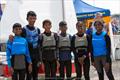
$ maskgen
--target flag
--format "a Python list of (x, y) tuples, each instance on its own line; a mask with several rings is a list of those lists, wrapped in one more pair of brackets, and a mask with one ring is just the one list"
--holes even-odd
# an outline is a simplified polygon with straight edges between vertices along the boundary
[(1, 19), (2, 13), (1, 2), (0, 5), (0, 21)]

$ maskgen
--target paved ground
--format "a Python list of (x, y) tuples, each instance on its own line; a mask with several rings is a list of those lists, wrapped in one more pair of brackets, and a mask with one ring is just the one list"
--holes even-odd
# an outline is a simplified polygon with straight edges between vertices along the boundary
[[(113, 74), (115, 78), (115, 80), (120, 80), (120, 60), (116, 60), (118, 61), (113, 61), (112, 67), (113, 71)], [(90, 74), (90, 79), (93, 80), (98, 80), (98, 76), (96, 71), (94, 67), (92, 66), (91, 65)], [(9, 80), (11, 79), (6, 79), (1, 77), (0, 80)], [(108, 79), (106, 75), (105, 73), (105, 80), (109, 80)], [(72, 75), (74, 78), (76, 74), (72, 74)], [(42, 77), (43, 78), (44, 78), (43, 74), (42, 76), (40, 75), (40, 78)], [(40, 80), (44, 80), (44, 79), (38, 79)], [(83, 79), (84, 80), (84, 76)], [(73, 78), (73, 80), (74, 80), (74, 79)]]
[[(116, 60), (118, 61), (113, 61), (112, 65), (113, 73), (113, 74), (115, 78), (115, 80), (120, 80), (120, 60)], [(92, 80), (98, 80), (97, 72), (96, 72), (95, 68), (91, 67), (90, 75), (91, 79)], [(106, 75), (105, 73), (105, 80), (109, 80), (108, 79)]]
[[(120, 80), (120, 60), (115, 60), (117, 61), (113, 61), (112, 64), (112, 69), (115, 80)], [(96, 71), (94, 67), (92, 65), (90, 68), (90, 79), (93, 80), (98, 80), (98, 76)], [(108, 80), (107, 75), (106, 77), (106, 73), (104, 78), (106, 79), (104, 80)], [(72, 75), (75, 76), (75, 74)], [(84, 80), (84, 76), (83, 79)]]
[[(117, 60), (112, 62), (112, 66), (113, 74), (115, 78), (115, 80), (120, 80), (120, 60)], [(96, 71), (94, 67), (92, 65), (90, 68), (90, 79), (93, 80), (98, 80), (98, 76)], [(109, 80), (108, 79), (106, 75), (105, 73), (105, 80)], [(74, 74), (76, 73), (72, 74), (72, 77), (75, 77), (76, 74)], [(84, 80), (84, 77), (81, 78)], [(74, 80), (74, 79), (73, 78), (73, 80)]]

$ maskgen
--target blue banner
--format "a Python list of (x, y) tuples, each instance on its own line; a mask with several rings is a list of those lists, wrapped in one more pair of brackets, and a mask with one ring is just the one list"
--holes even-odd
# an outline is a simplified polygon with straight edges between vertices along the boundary
[(88, 4), (84, 2), (81, 0), (73, 0), (75, 10), (76, 14), (78, 20), (82, 20), (92, 18), (96, 17), (95, 16), (96, 12), (100, 12), (104, 15), (102, 16), (110, 16), (110, 10), (96, 7)]

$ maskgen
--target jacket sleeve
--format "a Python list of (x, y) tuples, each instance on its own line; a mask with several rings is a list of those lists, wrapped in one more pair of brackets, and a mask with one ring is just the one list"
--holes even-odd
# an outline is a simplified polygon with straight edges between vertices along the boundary
[(57, 33), (54, 33), (54, 35), (56, 42), (56, 56), (59, 61), (59, 48), (58, 45), (59, 47), (58, 41), (59, 43), (59, 38)]
[(42, 47), (43, 37), (41, 33), (39, 36), (39, 43), (38, 41), (39, 45), (38, 47), (39, 51), (39, 60), (42, 61)]
[(31, 59), (28, 47), (28, 44), (26, 40), (26, 58), (28, 63), (31, 63)]
[(39, 55), (38, 53), (39, 59), (38, 59), (41, 63), (42, 59), (42, 55), (40, 47), (42, 47), (40, 45), (41, 37), (40, 36), (41, 32), (39, 28), (37, 28), (38, 32), (38, 49), (39, 53), (38, 51)]
[(94, 57), (93, 52), (92, 39), (92, 35), (90, 35), (89, 38), (89, 49), (91, 58), (91, 62), (94, 62)]
[(6, 51), (7, 59), (8, 67), (12, 67), (11, 62), (11, 53), (12, 41), (11, 43), (8, 39), (6, 47)]
[(90, 37), (91, 36), (87, 35), (87, 41), (88, 43), (87, 48), (87, 52), (86, 56), (90, 57), (89, 56), (90, 50)]
[(69, 36), (71, 44), (70, 42), (70, 49), (72, 53), (72, 36), (70, 34)]
[(26, 29), (24, 28), (23, 27), (21, 36), (25, 38), (26, 36)]
[(41, 34), (41, 32), (39, 28), (37, 28), (38, 32), (38, 34)]
[(110, 58), (111, 54), (111, 42), (110, 38), (106, 33), (105, 38), (106, 43), (107, 55), (106, 54), (107, 60), (106, 58), (107, 62), (110, 62), (111, 60), (111, 56)]

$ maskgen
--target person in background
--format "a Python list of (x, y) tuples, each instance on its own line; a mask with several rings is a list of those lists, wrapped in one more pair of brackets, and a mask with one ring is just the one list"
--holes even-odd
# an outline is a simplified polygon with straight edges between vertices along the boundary
[(85, 80), (90, 80), (89, 73), (90, 69), (90, 65), (89, 52), (89, 37), (86, 33), (85, 35), (84, 26), (83, 22), (79, 21), (76, 23), (76, 26), (77, 32), (72, 38), (72, 42), (71, 40), (72, 45), (72, 49), (74, 54), (75, 59), (74, 59), (76, 71), (77, 76), (76, 80), (81, 80), (82, 74), (82, 68), (83, 68)]
[(67, 23), (65, 21), (61, 21), (59, 24), (60, 35), (59, 33), (58, 37), (59, 35), (58, 42), (59, 54), (59, 58), (60, 68), (59, 66), (60, 79), (63, 80), (65, 79), (65, 72), (64, 72), (66, 68), (66, 74), (67, 80), (71, 80), (71, 75), (72, 65), (71, 58), (72, 60), (71, 49), (71, 40), (72, 36), (66, 32), (67, 30)]
[(103, 71), (104, 69), (109, 80), (114, 80), (114, 77), (112, 73), (112, 63), (110, 55), (111, 55), (111, 43), (110, 38), (104, 30), (103, 32), (104, 23), (99, 20), (96, 20), (94, 23), (95, 29), (96, 27), (96, 32), (95, 32), (91, 35), (90, 44), (91, 48), (90, 46), (91, 50), (90, 49), (91, 53), (91, 58), (92, 64), (96, 69), (98, 74), (99, 80), (104, 80), (104, 71)]
[(22, 28), (21, 24), (17, 23), (16, 22), (13, 26), (13, 33), (15, 34), (14, 38), (12, 42), (8, 40), (7, 43), (6, 51), (7, 55), (7, 60), (10, 73), (11, 71), (12, 76), (12, 80), (25, 80), (26, 68), (26, 60), (28, 63), (28, 70), (30, 74), (32, 71), (32, 64), (28, 48), (28, 44), (26, 40), (26, 38), (25, 40), (22, 36), (21, 38)]
[(117, 19), (113, 18), (111, 22), (112, 28), (112, 30), (113, 34), (117, 34), (118, 32), (118, 23)]
[(88, 29), (86, 30), (86, 34), (91, 35), (93, 31), (92, 25), (92, 21), (91, 23), (90, 21)]
[(52, 24), (50, 20), (46, 19), (47, 20), (44, 20), (42, 24), (43, 24), (44, 31), (40, 36), (40, 40), (41, 38), (40, 43), (42, 54), (42, 60), (44, 65), (45, 73), (45, 80), (56, 80), (56, 75), (57, 67), (58, 53), (57, 54), (58, 50), (57, 49), (58, 37), (57, 33), (52, 32), (51, 30)]
[(99, 21), (103, 21), (103, 14), (100, 12), (96, 12), (95, 16), (94, 21), (101, 20)]

